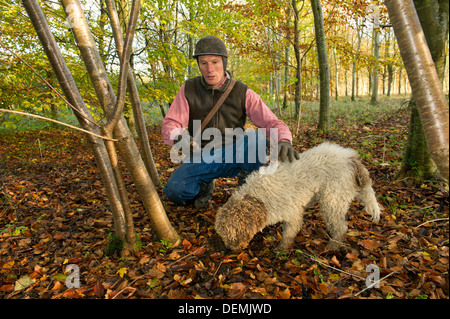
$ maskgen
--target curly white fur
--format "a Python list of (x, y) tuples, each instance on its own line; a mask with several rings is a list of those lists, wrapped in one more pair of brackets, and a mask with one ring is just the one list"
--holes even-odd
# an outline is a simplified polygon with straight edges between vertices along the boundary
[(339, 248), (345, 240), (345, 236), (347, 229), (346, 215), (353, 199), (358, 198), (365, 206), (365, 210), (371, 215), (374, 222), (378, 222), (380, 215), (380, 208), (377, 202), (368, 171), (361, 163), (355, 150), (342, 147), (338, 145), (329, 143), (323, 143), (301, 154), (300, 159), (291, 163), (287, 162), (281, 163), (274, 174), (263, 174), (255, 172), (248, 176), (245, 184), (232, 195), (227, 203), (219, 209), (216, 215), (215, 228), (227, 247), (234, 250), (244, 249), (256, 233), (265, 227), (283, 221), (283, 229), (282, 240), (277, 248), (282, 250), (290, 247), (302, 226), (304, 210), (311, 203), (318, 202), (322, 216), (331, 235), (331, 240), (326, 248), (334, 250)]

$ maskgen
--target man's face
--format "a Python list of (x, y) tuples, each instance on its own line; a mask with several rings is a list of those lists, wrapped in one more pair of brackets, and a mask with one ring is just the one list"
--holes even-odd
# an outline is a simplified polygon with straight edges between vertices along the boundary
[(213, 88), (217, 88), (222, 81), (224, 77), (225, 71), (224, 73), (223, 61), (221, 56), (211, 55), (203, 55), (198, 57), (198, 62), (201, 73), (208, 85)]

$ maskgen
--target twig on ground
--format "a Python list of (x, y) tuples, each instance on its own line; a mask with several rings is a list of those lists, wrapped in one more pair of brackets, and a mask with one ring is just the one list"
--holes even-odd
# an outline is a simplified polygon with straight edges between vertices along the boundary
[(387, 278), (393, 274), (398, 273), (396, 272), (392, 272), (382, 278), (374, 282), (368, 286), (364, 289), (360, 291), (354, 295), (355, 297), (362, 293), (363, 292), (371, 288), (382, 281), (383, 280)]
[(448, 216), (447, 218), (441, 218), (428, 221), (425, 222), (413, 228), (416, 229), (428, 223), (442, 221), (447, 220), (445, 221), (449, 221), (449, 220)]
[(360, 279), (364, 280), (367, 279), (363, 277), (355, 274), (350, 273), (335, 267), (329, 265), (319, 260), (315, 257), (309, 254), (302, 251), (301, 250), (301, 254), (306, 256), (320, 264), (324, 266), (342, 273), (344, 273), (351, 276), (356, 277)]
[(197, 251), (205, 247), (204, 246), (204, 245), (200, 247), (194, 251), (178, 259), (173, 262), (172, 267), (175, 264), (188, 257), (195, 254)]

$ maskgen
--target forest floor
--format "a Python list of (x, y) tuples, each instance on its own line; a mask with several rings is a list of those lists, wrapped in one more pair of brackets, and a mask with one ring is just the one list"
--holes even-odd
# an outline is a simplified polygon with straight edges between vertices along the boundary
[[(326, 140), (356, 149), (372, 176), (377, 197), (383, 209), (381, 221), (374, 225), (359, 203), (353, 202), (349, 213), (347, 238), (351, 251), (346, 254), (323, 251), (329, 236), (316, 206), (311, 208), (291, 250), (275, 254), (274, 249), (280, 239), (281, 225), (269, 227), (255, 236), (248, 248), (237, 254), (216, 251), (210, 247), (208, 239), (212, 236), (215, 212), (229, 197), (237, 187), (237, 179), (219, 179), (212, 200), (207, 208), (197, 209), (192, 206), (176, 206), (169, 202), (162, 191), (158, 190), (170, 220), (183, 239), (179, 247), (172, 247), (166, 241), (157, 239), (129, 176), (124, 174), (134, 214), (138, 243), (136, 252), (126, 257), (106, 256), (105, 250), (113, 232), (113, 223), (107, 200), (93, 156), (86, 146), (83, 135), (72, 131), (49, 129), (0, 134), (0, 298), (279, 298), (330, 298), (434, 299), (449, 298), (448, 264), (449, 260), (449, 213), (448, 188), (435, 180), (412, 187), (394, 177), (399, 169), (406, 139), (409, 111), (404, 107), (387, 112), (377, 120), (353, 125), (335, 125), (329, 134), (318, 134), (315, 125), (304, 123), (294, 143), (297, 151), (304, 151)], [(162, 183), (165, 184), (176, 167), (169, 159), (169, 148), (162, 143), (159, 125), (152, 125), (148, 131)], [(66, 286), (69, 264), (78, 266), (80, 273), (80, 288)], [(373, 264), (379, 268), (379, 287), (366, 289), (366, 277), (374, 278), (375, 272), (368, 266)]]

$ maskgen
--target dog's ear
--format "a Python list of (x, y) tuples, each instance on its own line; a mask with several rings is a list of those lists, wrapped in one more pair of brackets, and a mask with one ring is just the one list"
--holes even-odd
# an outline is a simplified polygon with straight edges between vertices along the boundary
[(229, 206), (227, 202), (223, 207), (219, 208), (216, 214), (214, 227), (217, 234), (221, 237), (227, 248), (231, 249), (230, 242), (235, 240), (236, 238), (235, 232), (233, 227), (230, 227), (230, 219), (228, 215), (229, 210)]
[(246, 209), (248, 212), (247, 216), (253, 220), (253, 226), (260, 230), (266, 226), (268, 217), (268, 211), (264, 203), (260, 200), (250, 195), (245, 195), (243, 201), (245, 203)]
[(234, 251), (240, 251), (246, 247), (254, 234), (248, 239), (249, 235), (245, 233), (248, 232), (245, 219), (245, 209), (243, 210), (244, 203), (242, 198), (236, 198), (233, 196), (216, 212), (215, 226), (214, 226), (217, 233), (222, 239), (227, 248)]
[(363, 165), (358, 159), (353, 159), (350, 163), (352, 166), (354, 170), (355, 183), (358, 187), (362, 188), (372, 184), (372, 179), (371, 181), (370, 175), (366, 168)]

